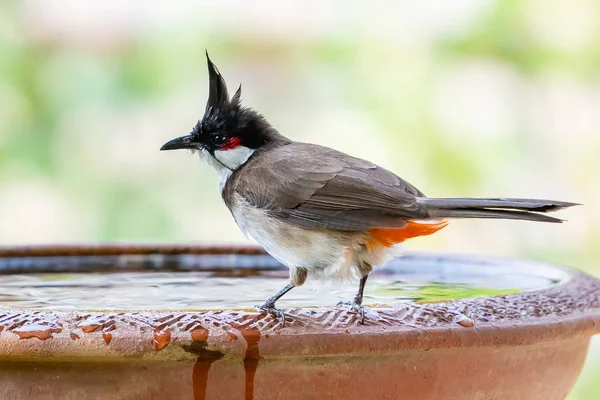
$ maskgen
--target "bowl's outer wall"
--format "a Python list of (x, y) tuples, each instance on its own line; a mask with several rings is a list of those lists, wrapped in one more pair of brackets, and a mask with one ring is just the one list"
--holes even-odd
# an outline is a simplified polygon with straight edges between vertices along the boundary
[(327, 399), (361, 400), (370, 399), (469, 400), (487, 399), (504, 400), (524, 399), (531, 400), (563, 400), (577, 378), (586, 356), (589, 338), (576, 337), (565, 340), (521, 346), (475, 347), (407, 351), (392, 355), (342, 357), (278, 358), (259, 360), (254, 377), (248, 375), (253, 372), (241, 360), (229, 359), (220, 360), (200, 359), (193, 363), (169, 361), (94, 363), (21, 362), (0, 364), (0, 398), (7, 400), (20, 399), (40, 400), (71, 399), (83, 400), (94, 399), (117, 400), (146, 399), (161, 400), (210, 399), (235, 400), (252, 398), (263, 400), (284, 399), (288, 400)]
[[(336, 307), (302, 308), (287, 310), (288, 322), (283, 330), (272, 316), (248, 310), (181, 312), (83, 312), (0, 310), (0, 399), (309, 399), (379, 399), (383, 398), (430, 399), (563, 399), (573, 385), (583, 365), (590, 337), (600, 330), (600, 280), (570, 269), (571, 280), (548, 289), (494, 297), (483, 297), (428, 304), (393, 304), (369, 308), (366, 324), (360, 325), (355, 313)], [(138, 253), (153, 254), (161, 249), (137, 247)], [(44, 256), (44, 251), (33, 249), (30, 253)], [(120, 254), (132, 254), (130, 249), (119, 249)], [(106, 254), (107, 248), (94, 248), (100, 254)], [(65, 255), (55, 248), (53, 255)]]

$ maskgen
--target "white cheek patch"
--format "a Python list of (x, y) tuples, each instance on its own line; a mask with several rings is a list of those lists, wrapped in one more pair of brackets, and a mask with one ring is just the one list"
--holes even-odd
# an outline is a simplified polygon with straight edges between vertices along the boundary
[(237, 146), (236, 148), (227, 150), (214, 150), (214, 157), (225, 166), (231, 170), (235, 170), (244, 164), (248, 160), (255, 150), (244, 146)]

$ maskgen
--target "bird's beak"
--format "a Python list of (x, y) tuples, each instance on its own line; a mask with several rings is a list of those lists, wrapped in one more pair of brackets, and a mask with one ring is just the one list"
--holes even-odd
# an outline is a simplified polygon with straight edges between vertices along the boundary
[(191, 141), (191, 135), (187, 135), (185, 136), (179, 137), (169, 141), (163, 145), (160, 149), (162, 151), (166, 150), (189, 149), (193, 149), (197, 148), (196, 144)]

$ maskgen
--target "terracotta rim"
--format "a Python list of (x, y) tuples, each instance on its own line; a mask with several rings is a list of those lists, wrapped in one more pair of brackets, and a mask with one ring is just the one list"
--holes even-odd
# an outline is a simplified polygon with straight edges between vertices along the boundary
[[(248, 357), (247, 351), (260, 339), (260, 357), (386, 354), (409, 350), (423, 350), (454, 347), (520, 345), (576, 336), (588, 337), (600, 331), (600, 281), (575, 269), (565, 269), (573, 278), (551, 288), (495, 297), (484, 297), (437, 303), (401, 303), (369, 308), (366, 325), (360, 325), (354, 313), (338, 307), (297, 308), (287, 310), (288, 322), (283, 330), (274, 317), (251, 310), (235, 310), (184, 312), (143, 312), (27, 311), (12, 309), (0, 309), (0, 357), (21, 359), (53, 356), (64, 358), (98, 357), (120, 359), (124, 357), (141, 357), (161, 360), (170, 359), (193, 360), (201, 353), (216, 351), (233, 356)], [(9, 270), (11, 260), (26, 258), (30, 260), (43, 257), (88, 256), (182, 255), (186, 254), (217, 255), (237, 254), (264, 255), (263, 250), (253, 247), (223, 247), (144, 245), (100, 245), (96, 246), (61, 246), (0, 248), (0, 266)], [(498, 262), (499, 259), (445, 254), (443, 257), (472, 262)], [(266, 268), (278, 268), (277, 263), (265, 261)], [(510, 264), (512, 260), (500, 260)]]

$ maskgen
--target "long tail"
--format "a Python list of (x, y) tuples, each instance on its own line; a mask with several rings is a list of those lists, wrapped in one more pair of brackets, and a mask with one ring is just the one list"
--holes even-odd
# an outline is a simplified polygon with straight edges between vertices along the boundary
[(544, 214), (580, 204), (561, 201), (531, 199), (497, 198), (425, 198), (421, 200), (426, 207), (431, 218), (481, 218), (526, 220), (533, 221), (559, 223), (564, 221)]

